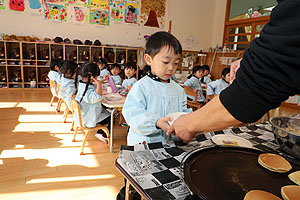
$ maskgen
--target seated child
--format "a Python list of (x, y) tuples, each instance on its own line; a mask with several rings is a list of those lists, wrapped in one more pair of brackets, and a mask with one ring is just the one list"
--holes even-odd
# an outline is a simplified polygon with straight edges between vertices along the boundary
[[(48, 78), (56, 83), (60, 83), (60, 79), (61, 73), (60, 74), (59, 64), (60, 60), (56, 59), (52, 59), (50, 63), (50, 70), (48, 74)], [(56, 95), (55, 88), (51, 88), (51, 92), (54, 97)]]
[[(187, 77), (188, 78), (184, 83), (184, 87), (185, 87), (189, 90), (197, 94), (197, 101), (200, 102), (205, 102), (205, 96), (203, 95), (203, 91), (199, 80), (203, 77), (204, 73), (204, 70), (202, 66), (195, 66), (192, 71), (192, 74)], [(192, 100), (194, 100), (194, 97), (189, 95), (188, 94), (188, 98)]]
[(121, 66), (119, 64), (115, 63), (111, 66), (112, 79), (113, 78), (115, 85), (120, 85), (122, 84), (122, 80), (120, 76), (119, 75), (120, 71), (121, 73)]
[[(103, 98), (102, 93), (102, 83), (109, 77), (107, 76), (100, 80), (97, 79), (100, 73), (99, 67), (94, 63), (85, 63), (81, 68), (81, 73), (82, 79), (78, 85), (78, 91), (75, 100), (79, 102), (81, 106), (81, 114), (83, 126), (90, 127), (95, 127), (97, 123), (104, 125), (106, 124), (110, 125), (110, 113), (106, 109), (102, 107), (102, 103)], [(101, 141), (108, 144), (107, 136), (104, 131), (100, 130), (95, 136)], [(75, 115), (75, 119), (78, 119), (78, 116)]]
[(175, 139), (175, 136), (167, 136), (166, 132), (170, 127), (168, 123), (172, 119), (166, 116), (171, 113), (178, 112), (191, 112), (191, 109), (187, 109), (187, 102), (186, 95), (182, 87), (169, 78), (175, 73), (180, 60), (182, 48), (179, 42), (174, 36), (167, 32), (157, 32), (149, 38), (146, 44), (146, 52), (144, 56), (145, 60), (151, 67), (146, 76), (141, 79), (133, 85), (127, 96), (122, 112), (123, 116), (130, 127), (127, 138), (127, 145), (133, 145), (141, 143), (163, 142), (163, 141)]
[(102, 58), (101, 58), (95, 62), (97, 63), (97, 64), (100, 70), (100, 75), (98, 76), (98, 80), (99, 80), (103, 79), (105, 75), (111, 75), (111, 73), (106, 69), (107, 65), (107, 62)]
[(210, 70), (208, 65), (204, 65), (202, 66), (204, 70), (204, 75), (201, 79), (201, 83), (206, 84), (210, 83), (212, 81), (209, 74)]
[(133, 84), (137, 82), (136, 77), (135, 79), (137, 67), (135, 63), (131, 62), (130, 63), (126, 63), (124, 71), (125, 71), (125, 74), (126, 78), (123, 82), (122, 84), (122, 88), (124, 88), (130, 90), (133, 85)]
[(73, 61), (65, 61), (62, 66), (63, 74), (62, 78), (61, 79), (61, 84), (59, 94), (60, 97), (63, 98), (67, 105), (69, 110), (72, 110), (71, 104), (71, 100), (74, 95), (76, 95), (77, 89), (77, 79), (79, 70), (78, 65), (78, 64)]
[(222, 71), (222, 78), (215, 81), (211, 82), (207, 85), (207, 95), (211, 96), (212, 97), (221, 93), (221, 91), (228, 87), (229, 86), (230, 76), (230, 68), (224, 68)]

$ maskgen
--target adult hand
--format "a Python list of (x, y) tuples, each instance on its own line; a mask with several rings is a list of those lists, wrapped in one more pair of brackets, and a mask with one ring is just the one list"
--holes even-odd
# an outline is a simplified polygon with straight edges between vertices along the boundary
[(189, 116), (190, 118), (190, 114), (185, 114), (187, 115), (182, 115), (176, 119), (170, 127), (168, 131), (167, 132), (168, 135), (173, 134), (177, 136), (177, 137), (182, 139), (183, 141), (183, 142), (187, 143), (193, 139), (196, 136), (197, 132), (194, 132), (189, 129), (190, 127), (188, 122), (190, 121)]
[(170, 126), (168, 122), (168, 121), (172, 121), (172, 118), (170, 117), (161, 117), (163, 118), (159, 118), (156, 123), (156, 126), (166, 132), (169, 130)]
[(241, 63), (242, 58), (232, 63), (230, 67), (230, 84), (234, 81), (236, 73), (240, 66), (240, 61)]

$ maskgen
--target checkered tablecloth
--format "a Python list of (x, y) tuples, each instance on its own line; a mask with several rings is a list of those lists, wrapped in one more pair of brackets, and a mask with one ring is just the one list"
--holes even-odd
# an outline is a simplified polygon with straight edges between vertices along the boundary
[(155, 200), (158, 199), (170, 200), (177, 199), (185, 199), (190, 194), (188, 189), (185, 186), (180, 175), (180, 164), (183, 158), (188, 152), (197, 148), (213, 146), (211, 138), (215, 135), (220, 134), (229, 134), (242, 137), (250, 141), (253, 145), (253, 147), (264, 151), (279, 152), (279, 146), (276, 141), (270, 124), (268, 123), (264, 123), (262, 124), (229, 129), (202, 134), (186, 145), (179, 146), (180, 144), (175, 145), (173, 142), (169, 143), (160, 143), (140, 144), (133, 146), (122, 146), (120, 152), (119, 157), (117, 161), (130, 176), (145, 192), (150, 198)]

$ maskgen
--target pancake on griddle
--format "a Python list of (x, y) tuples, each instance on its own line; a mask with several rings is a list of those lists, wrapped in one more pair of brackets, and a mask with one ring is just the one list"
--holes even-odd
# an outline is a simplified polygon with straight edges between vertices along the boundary
[(300, 171), (295, 171), (297, 172), (294, 172), (288, 175), (289, 179), (298, 185), (300, 185)]
[(281, 200), (280, 198), (268, 192), (260, 190), (252, 190), (250, 191), (245, 195), (244, 200)]
[(285, 186), (281, 188), (281, 194), (284, 200), (299, 200), (300, 198), (300, 186), (294, 185), (287, 185), (289, 186)]
[(282, 157), (276, 154), (266, 153), (262, 153), (264, 154), (260, 154), (258, 158), (258, 163), (265, 168), (271, 171), (275, 172), (284, 173), (289, 171), (293, 168), (292, 167), (288, 161)]

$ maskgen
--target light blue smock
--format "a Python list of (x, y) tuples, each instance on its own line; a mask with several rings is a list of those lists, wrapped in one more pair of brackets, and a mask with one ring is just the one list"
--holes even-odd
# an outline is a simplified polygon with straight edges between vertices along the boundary
[[(131, 88), (132, 88), (132, 87), (137, 81), (135, 77), (131, 77), (130, 79), (125, 79), (122, 84), (122, 87), (127, 89)], [(129, 88), (128, 87), (129, 85)]]
[(208, 76), (204, 76), (203, 78), (203, 82), (204, 84), (208, 84), (208, 83), (212, 82), (211, 78)]
[[(197, 95), (197, 101), (200, 102), (205, 102), (206, 99), (205, 98), (203, 94), (203, 91), (201, 86), (200, 81), (197, 77), (193, 76), (192, 77), (184, 82), (184, 86), (188, 86), (193, 89), (197, 89), (198, 90)], [(188, 96), (189, 98), (193, 100), (194, 100), (194, 97), (189, 95)]]
[(104, 70), (103, 68), (100, 72), (100, 74), (97, 79), (99, 80), (103, 79), (105, 75), (111, 75), (111, 74), (108, 70), (104, 68)]
[(128, 125), (130, 126), (127, 138), (127, 145), (133, 145), (145, 142), (148, 143), (156, 142), (160, 142), (173, 139), (174, 136), (167, 136), (164, 131), (156, 127), (156, 123), (159, 118), (166, 117), (168, 114), (176, 112), (184, 112), (188, 113), (192, 111), (191, 109), (187, 109), (187, 100), (186, 95), (182, 87), (172, 80), (170, 80), (170, 83), (165, 83), (156, 81), (147, 76), (145, 76), (133, 85), (127, 96), (122, 112), (123, 115)]
[(223, 79), (219, 79), (217, 80), (212, 82), (208, 84), (207, 85), (207, 95), (211, 95), (215, 94), (217, 95), (221, 93), (221, 91), (228, 87), (230, 85)]
[[(95, 127), (97, 123), (98, 123), (110, 116), (110, 112), (103, 108), (101, 103), (103, 99), (104, 98), (100, 95), (96, 93), (96, 85), (90, 84), (87, 89), (86, 93), (81, 102), (80, 101), (84, 92), (86, 85), (86, 83), (80, 82), (79, 81), (77, 94), (75, 98), (76, 101), (79, 102), (81, 109), (82, 124), (86, 127)], [(78, 123), (78, 117), (75, 113), (75, 123), (79, 124)]]
[(76, 93), (75, 82), (75, 80), (71, 78), (67, 78), (63, 77), (61, 79), (61, 83), (60, 90), (58, 96), (61, 98), (63, 98), (67, 105), (70, 111), (71, 109), (72, 111), (71, 102), (72, 96)]
[(118, 75), (112, 75), (111, 77), (113, 78), (115, 85), (121, 85), (122, 84), (122, 80), (120, 76)]
[[(50, 70), (48, 74), (48, 78), (56, 83), (60, 83), (60, 78), (61, 74), (56, 71), (52, 70)], [(53, 87), (49, 88), (51, 89), (51, 92), (53, 96), (56, 96), (55, 88)]]

